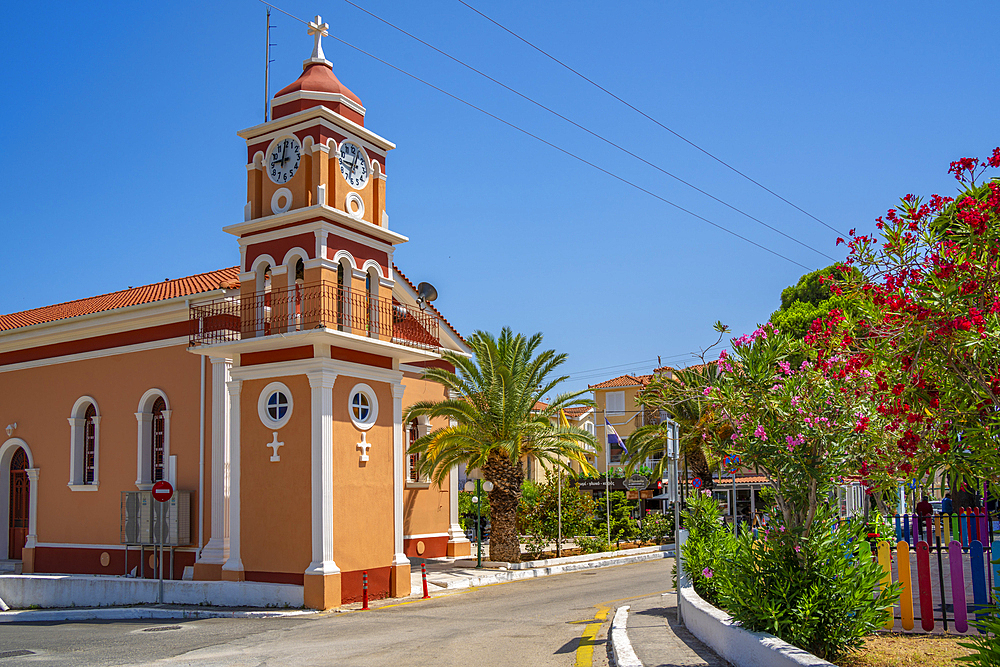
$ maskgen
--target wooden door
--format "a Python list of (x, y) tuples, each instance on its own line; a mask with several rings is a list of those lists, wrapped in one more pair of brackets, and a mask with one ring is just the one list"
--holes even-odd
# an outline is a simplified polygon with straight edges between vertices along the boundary
[(9, 530), (8, 553), (8, 558), (15, 560), (22, 560), (22, 552), (29, 530), (29, 519), (30, 491), (28, 478), (25, 470), (27, 466), (27, 458), (23, 448), (18, 448), (13, 455), (10, 468)]

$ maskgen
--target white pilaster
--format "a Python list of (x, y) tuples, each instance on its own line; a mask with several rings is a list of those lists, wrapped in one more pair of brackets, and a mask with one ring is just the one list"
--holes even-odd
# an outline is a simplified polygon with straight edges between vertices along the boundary
[(229, 359), (212, 357), (211, 361), (212, 365), (212, 459), (210, 539), (202, 551), (200, 562), (218, 564), (224, 563), (229, 555), (230, 431), (230, 398), (226, 384), (231, 380), (230, 373), (233, 361)]
[(400, 382), (392, 384), (393, 402), (393, 496), (394, 518), (394, 550), (393, 565), (403, 565), (410, 563), (404, 552), (403, 541), (403, 492), (405, 481), (402, 417), (402, 402), (405, 386)]
[(38, 484), (40, 468), (32, 468), (24, 470), (29, 480), (29, 529), (24, 548), (34, 548), (37, 543), (37, 499), (39, 495)]
[(304, 573), (308, 575), (327, 575), (341, 572), (333, 558), (333, 418), (333, 389), (337, 374), (327, 369), (307, 373), (311, 389), (311, 474), (312, 510), (312, 561)]
[(459, 490), (458, 485), (459, 476), (458, 471), (458, 465), (452, 467), (449, 476), (449, 486), (448, 490), (449, 494), (449, 543), (469, 542), (460, 526), (458, 499), (458, 494)]
[(242, 380), (230, 380), (225, 384), (228, 390), (230, 406), (229, 449), (230, 472), (229, 479), (230, 490), (229, 497), (229, 556), (221, 569), (242, 572), (243, 566), (240, 554), (240, 463), (241, 453), (240, 430), (240, 399)]

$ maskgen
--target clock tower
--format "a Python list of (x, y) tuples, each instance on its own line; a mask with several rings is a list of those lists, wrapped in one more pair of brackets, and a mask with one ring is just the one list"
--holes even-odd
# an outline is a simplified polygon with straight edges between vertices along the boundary
[(393, 250), (408, 238), (390, 229), (385, 208), (386, 156), (395, 145), (365, 127), (365, 109), (359, 98), (340, 81), (323, 53), (321, 39), (329, 28), (318, 16), (308, 25), (315, 46), (299, 77), (273, 96), (270, 121), (238, 132), (247, 144), (247, 195), (243, 221), (224, 229), (239, 239), (240, 255), (240, 294), (199, 309), (195, 352), (231, 362), (228, 396), (229, 452), (228, 543), (207, 550), (195, 573), (210, 577), (213, 566), (223, 579), (303, 584), (306, 606), (324, 610), (359, 597), (363, 572), (373, 587), (394, 596), (409, 594), (410, 571), (403, 538), (404, 443), (402, 426), (403, 364), (423, 364), (440, 359), (438, 320), (433, 315), (394, 299)]

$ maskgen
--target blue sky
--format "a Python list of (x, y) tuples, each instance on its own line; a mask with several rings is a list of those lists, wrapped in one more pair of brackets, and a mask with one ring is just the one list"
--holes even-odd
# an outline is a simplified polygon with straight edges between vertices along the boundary
[[(988, 2), (940, 3), (503, 2), (468, 0), (473, 5), (836, 229), (869, 231), (875, 218), (905, 194), (954, 193), (947, 163), (962, 156), (984, 156), (1000, 142), (996, 127), (997, 4)], [(412, 238), (396, 252), (396, 262), (412, 280), (433, 282), (440, 294), (437, 305), (460, 330), (544, 332), (546, 345), (569, 354), (570, 388), (662, 363), (689, 364), (689, 354), (713, 341), (712, 323), (721, 319), (740, 333), (765, 320), (805, 269), (726, 234), (327, 38), (325, 48), (338, 76), (367, 106), (366, 126), (397, 144), (388, 161), (387, 203), (392, 228)], [(220, 229), (241, 219), (245, 195), (245, 150), (235, 132), (263, 120), (264, 7), (256, 1), (196, 3), (76, 3), (9, 3), (3, 24), (5, 101), (0, 118), (8, 159), (0, 163), (7, 289), (0, 293), (0, 312), (12, 312), (237, 264), (237, 242)], [(414, 3), (362, 0), (358, 4), (830, 257), (843, 258), (834, 232), (748, 182), (497, 29), (455, 0)], [(826, 257), (787, 240), (486, 81), (340, 0), (287, 0), (277, 5), (304, 19), (321, 13), (336, 35), (659, 195), (813, 269), (832, 263)], [(272, 93), (296, 78), (313, 45), (302, 24), (274, 13)]]

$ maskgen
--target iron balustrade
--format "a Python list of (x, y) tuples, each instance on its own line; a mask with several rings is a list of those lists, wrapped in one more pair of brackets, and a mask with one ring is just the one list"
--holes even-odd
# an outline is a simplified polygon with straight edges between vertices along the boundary
[(199, 346), (316, 329), (330, 329), (423, 349), (439, 349), (439, 321), (435, 316), (386, 297), (376, 297), (364, 292), (342, 287), (330, 282), (322, 282), (222, 298), (190, 307), (190, 346)]

